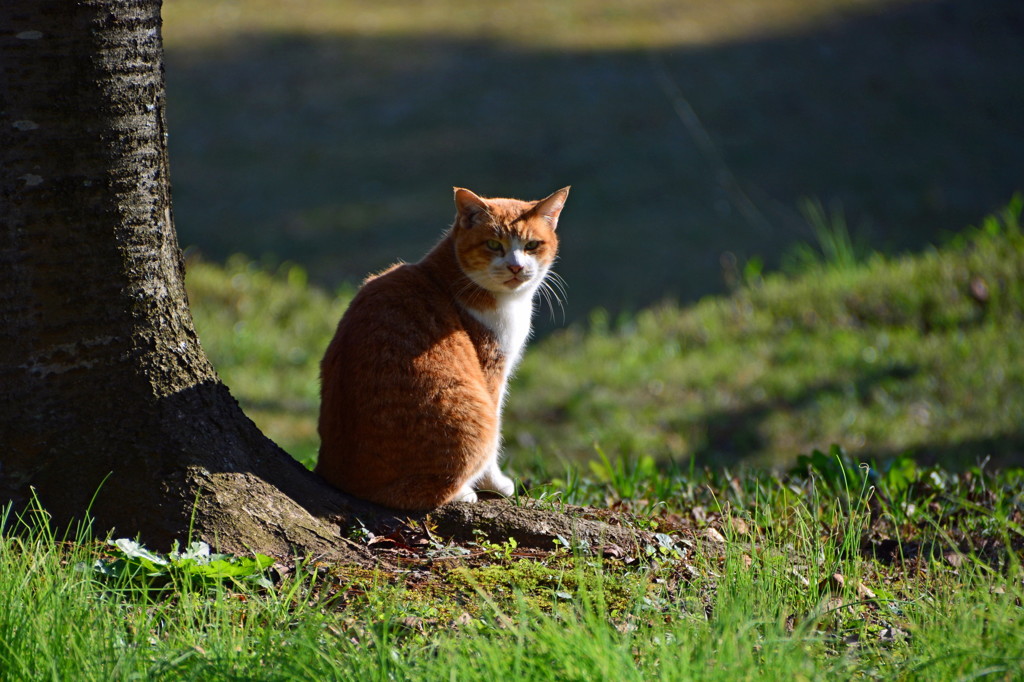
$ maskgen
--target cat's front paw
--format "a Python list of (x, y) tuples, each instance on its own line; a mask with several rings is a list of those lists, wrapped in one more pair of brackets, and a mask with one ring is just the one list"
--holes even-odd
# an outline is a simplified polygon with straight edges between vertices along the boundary
[(468, 485), (464, 485), (454, 496), (451, 501), (456, 502), (465, 502), (474, 503), (478, 501), (477, 493)]
[(504, 474), (495, 467), (475, 483), (476, 490), (482, 490), (493, 491), (507, 497), (512, 496), (515, 490), (514, 480)]

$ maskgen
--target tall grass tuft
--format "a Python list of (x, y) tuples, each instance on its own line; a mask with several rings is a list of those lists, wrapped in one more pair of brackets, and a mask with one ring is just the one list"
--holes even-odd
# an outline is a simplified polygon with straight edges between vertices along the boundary
[(819, 199), (803, 198), (798, 205), (800, 213), (811, 227), (816, 241), (815, 245), (805, 243), (795, 246), (782, 257), (783, 270), (795, 274), (810, 271), (817, 267), (823, 267), (839, 271), (853, 270), (867, 260), (871, 253), (870, 249), (855, 240), (851, 235), (844, 211), (837, 205), (826, 210)]

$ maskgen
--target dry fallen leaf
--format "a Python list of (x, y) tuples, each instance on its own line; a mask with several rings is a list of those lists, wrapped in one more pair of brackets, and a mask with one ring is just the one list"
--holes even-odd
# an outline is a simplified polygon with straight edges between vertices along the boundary
[(734, 532), (741, 535), (746, 535), (749, 531), (748, 525), (745, 520), (739, 517), (729, 517), (729, 525)]
[(703, 534), (706, 539), (717, 544), (725, 544), (726, 540), (724, 537), (719, 531), (712, 527), (709, 527), (704, 530)]
[(463, 612), (462, 614), (452, 621), (452, 627), (459, 627), (467, 625), (472, 622), (473, 619), (468, 612)]
[(618, 559), (623, 557), (624, 553), (620, 546), (613, 544), (608, 544), (601, 548), (603, 557), (608, 558), (613, 558)]
[(876, 594), (862, 582), (858, 582), (856, 586), (856, 592), (859, 597), (863, 600), (872, 600), (876, 599)]
[(835, 594), (841, 592), (845, 586), (845, 579), (843, 575), (837, 572), (833, 574), (819, 583), (819, 590), (823, 592), (827, 592)]

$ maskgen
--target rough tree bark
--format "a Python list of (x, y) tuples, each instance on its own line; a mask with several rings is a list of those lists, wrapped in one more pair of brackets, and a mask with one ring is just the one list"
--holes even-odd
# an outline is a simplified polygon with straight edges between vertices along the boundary
[[(172, 221), (167, 155), (159, 0), (4, 0), (0, 5), (0, 453), (0, 501), (23, 509), (34, 497), (62, 525), (81, 518), (88, 509), (97, 532), (139, 537), (160, 549), (191, 534), (229, 552), (256, 550), (279, 556), (299, 552), (364, 562), (366, 551), (343, 538), (355, 516), (368, 526), (401, 523), (392, 514), (341, 494), (310, 473), (259, 432), (219, 380), (198, 342), (183, 286), (184, 271)], [(536, 545), (571, 532), (628, 546), (630, 537), (620, 529), (554, 515), (538, 518), (486, 505), (453, 505), (436, 517), (455, 536), (474, 525)]]

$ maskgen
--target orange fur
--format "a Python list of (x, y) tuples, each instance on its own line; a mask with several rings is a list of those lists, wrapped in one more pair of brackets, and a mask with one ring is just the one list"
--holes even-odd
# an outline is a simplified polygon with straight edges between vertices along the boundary
[[(527, 330), (506, 334), (494, 321), (515, 307), (532, 306), (532, 297), (557, 253), (556, 223), (568, 191), (567, 187), (541, 201), (527, 202), (511, 199), (484, 199), (466, 190), (456, 189), (457, 214), (453, 225), (437, 245), (417, 264), (400, 264), (367, 279), (342, 318), (321, 364), (320, 452), (316, 472), (342, 491), (392, 508), (418, 510), (433, 508), (457, 497), (475, 498), (468, 490), (474, 482), (510, 481), (498, 471), (501, 407), (505, 385), (528, 331), (530, 307), (525, 308)], [(524, 277), (534, 265), (537, 276), (521, 285), (516, 279), (525, 262)], [(486, 280), (488, 267), (499, 275)]]

